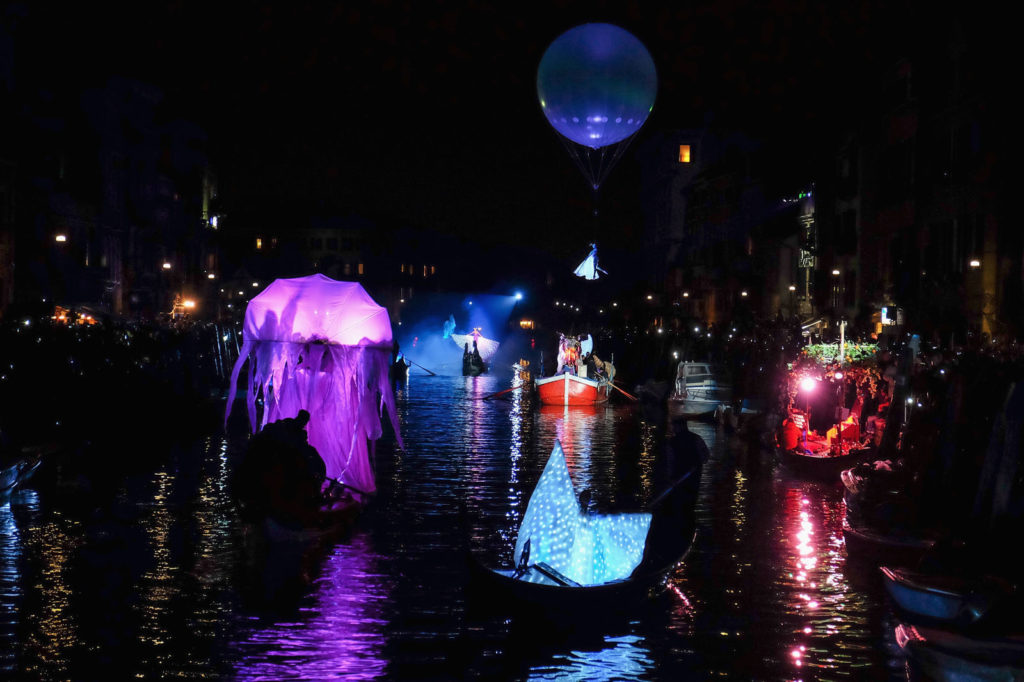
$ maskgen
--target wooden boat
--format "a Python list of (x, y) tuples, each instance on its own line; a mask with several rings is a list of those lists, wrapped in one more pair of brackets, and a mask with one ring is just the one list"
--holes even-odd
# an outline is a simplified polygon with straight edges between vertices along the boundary
[(780, 446), (776, 448), (779, 459), (786, 468), (800, 475), (804, 476), (834, 480), (841, 477), (842, 471), (874, 457), (876, 452), (873, 447), (865, 448), (852, 448), (842, 454), (833, 454), (829, 451), (814, 452), (804, 449), (785, 449)]
[(537, 388), (539, 398), (542, 404), (553, 405), (591, 405), (606, 402), (609, 396), (610, 388), (607, 383), (581, 377), (567, 373), (563, 373), (552, 377), (536, 378), (534, 382)]
[(998, 602), (1011, 596), (1015, 590), (1011, 585), (995, 578), (963, 578), (924, 573), (903, 568), (884, 566), (879, 568), (883, 576), (886, 590), (901, 609), (911, 615), (963, 626), (973, 624), (984, 618)]
[(970, 680), (1024, 680), (1024, 637), (1016, 635), (1008, 636), (978, 636), (962, 634), (941, 629), (900, 623), (895, 630), (896, 643), (906, 652), (911, 669), (937, 682), (960, 682)]
[(732, 386), (722, 378), (721, 372), (711, 364), (702, 362), (679, 362), (674, 389), (668, 400), (681, 404), (681, 414), (687, 418), (702, 419), (715, 417), (716, 413), (732, 405)]
[(930, 550), (934, 548), (937, 540), (924, 534), (898, 529), (887, 530), (875, 529), (860, 525), (852, 525), (848, 518), (844, 516), (842, 527), (848, 557), (876, 561), (890, 565), (915, 565)]
[(540, 610), (569, 616), (599, 612), (617, 612), (633, 607), (638, 601), (655, 595), (664, 589), (667, 577), (688, 552), (696, 534), (691, 534), (681, 554), (669, 563), (646, 571), (637, 572), (625, 579), (611, 581), (596, 585), (580, 585), (542, 563), (530, 566), (526, 573), (517, 578), (512, 569), (498, 569), (487, 566), (475, 555), (471, 554), (471, 578), (493, 598), (519, 609)]

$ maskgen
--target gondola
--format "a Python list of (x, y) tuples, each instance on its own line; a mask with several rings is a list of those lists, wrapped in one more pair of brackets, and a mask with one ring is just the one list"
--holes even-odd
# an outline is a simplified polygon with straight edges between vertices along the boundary
[(636, 572), (627, 578), (594, 585), (580, 585), (543, 563), (531, 565), (525, 573), (516, 578), (516, 571), (509, 569), (498, 569), (487, 566), (477, 554), (471, 554), (471, 577), (490, 597), (520, 609), (533, 610), (539, 609), (577, 614), (598, 611), (602, 612), (627, 610), (641, 600), (655, 595), (664, 590), (667, 576), (686, 557), (696, 533), (690, 534), (682, 553), (673, 560), (655, 568)]
[(973, 625), (987, 616), (998, 603), (1012, 596), (1016, 590), (1012, 585), (996, 578), (964, 578), (925, 573), (897, 567), (881, 566), (885, 588), (899, 608), (907, 614), (937, 622), (951, 623), (960, 626)]
[(627, 577), (591, 584), (580, 584), (542, 561), (529, 562), (529, 539), (519, 568), (496, 568), (486, 565), (478, 555), (470, 553), (470, 570), (473, 582), (489, 602), (496, 602), (517, 611), (542, 612), (559, 617), (598, 612), (620, 612), (635, 607), (638, 602), (663, 590), (668, 576), (689, 551), (694, 541), (696, 524), (694, 511), (701, 471), (699, 464), (681, 477), (652, 504), (651, 523), (644, 541), (643, 558)]
[(852, 525), (847, 517), (843, 518), (842, 529), (849, 558), (875, 561), (889, 565), (909, 566), (917, 564), (924, 555), (935, 547), (937, 541), (926, 534), (898, 529), (880, 529), (859, 525)]
[(895, 630), (896, 643), (906, 651), (911, 669), (939, 682), (970, 680), (1024, 680), (1024, 636), (978, 636), (963, 634), (942, 629), (904, 624), (899, 624)]

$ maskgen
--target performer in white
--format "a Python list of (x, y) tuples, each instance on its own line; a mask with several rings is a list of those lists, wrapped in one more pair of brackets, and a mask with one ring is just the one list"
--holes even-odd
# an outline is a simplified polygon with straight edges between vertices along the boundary
[(603, 273), (607, 275), (607, 271), (600, 268), (598, 264), (596, 243), (590, 243), (591, 251), (585, 260), (575, 269), (574, 274), (589, 280), (595, 280), (599, 278), (599, 273)]

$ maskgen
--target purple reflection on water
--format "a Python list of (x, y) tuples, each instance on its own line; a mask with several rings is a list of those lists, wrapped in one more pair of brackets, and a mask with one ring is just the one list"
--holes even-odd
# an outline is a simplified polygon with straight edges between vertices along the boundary
[(387, 578), (379, 570), (380, 557), (371, 550), (366, 536), (355, 536), (349, 544), (337, 544), (324, 561), (320, 577), (315, 580), (310, 597), (294, 621), (279, 621), (253, 630), (247, 639), (237, 644), (240, 656), (235, 672), (238, 680), (326, 679), (366, 680), (378, 679), (383, 675), (386, 663), (382, 656), (385, 640), (383, 633), (385, 622), (383, 611), (391, 589)]

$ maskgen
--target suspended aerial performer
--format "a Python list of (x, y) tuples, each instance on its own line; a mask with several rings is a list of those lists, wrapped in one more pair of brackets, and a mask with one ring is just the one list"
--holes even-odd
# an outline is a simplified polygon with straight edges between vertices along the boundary
[(456, 323), (452, 314), (450, 314), (448, 319), (443, 324), (443, 338), (445, 339), (450, 338), (455, 328)]
[(589, 280), (595, 280), (599, 278), (599, 273), (609, 274), (598, 266), (597, 251), (596, 243), (590, 243), (591, 251), (585, 260), (575, 269), (574, 274)]

